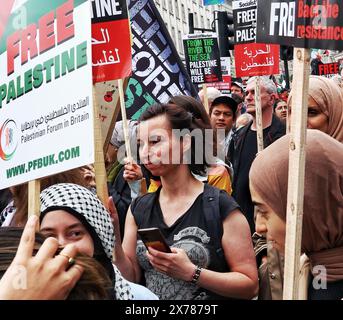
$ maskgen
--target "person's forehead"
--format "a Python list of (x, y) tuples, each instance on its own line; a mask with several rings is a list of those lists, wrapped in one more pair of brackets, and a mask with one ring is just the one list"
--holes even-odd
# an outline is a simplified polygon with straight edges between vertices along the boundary
[(248, 82), (246, 87), (246, 91), (254, 91), (255, 89), (255, 81), (251, 81), (249, 82)]
[(231, 87), (231, 91), (233, 89), (237, 90), (238, 88), (239, 91), (243, 91), (243, 89), (241, 87), (234, 83), (232, 83)]
[(149, 134), (150, 135), (153, 131), (156, 135), (156, 133), (162, 130), (166, 130), (171, 129), (170, 124), (166, 116), (164, 115), (160, 115), (155, 117), (141, 122), (138, 127), (138, 137), (142, 137), (145, 135)]
[(225, 112), (232, 111), (232, 107), (226, 104), (219, 104), (217, 105), (216, 105), (213, 107), (213, 111), (217, 111), (216, 110)]
[(78, 224), (82, 225), (82, 224), (79, 219), (78, 220), (75, 216), (64, 210), (54, 210), (47, 213), (46, 214), (42, 220), (41, 227), (41, 228), (48, 227), (59, 228), (57, 227), (66, 228), (71, 225)]
[(277, 107), (281, 106), (285, 106), (288, 104), (284, 101), (280, 101), (277, 103)]

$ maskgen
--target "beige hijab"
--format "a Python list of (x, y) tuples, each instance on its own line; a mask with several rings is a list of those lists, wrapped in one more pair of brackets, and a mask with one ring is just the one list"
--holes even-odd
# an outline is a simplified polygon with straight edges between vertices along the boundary
[[(309, 94), (313, 99), (319, 106), (321, 110), (328, 118), (328, 134), (337, 140), (343, 143), (343, 89), (333, 80), (320, 76), (310, 76), (309, 81)], [(288, 100), (288, 106), (290, 105), (293, 93), (293, 89), (290, 93)]]
[[(326, 267), (328, 281), (343, 280), (343, 144), (318, 130), (307, 130), (304, 203), (302, 246), (302, 251), (309, 256), (312, 268), (317, 265), (322, 265)], [(259, 195), (273, 210), (281, 219), (286, 220), (288, 172), (288, 155), (289, 135), (286, 135), (275, 142), (257, 156), (252, 165), (250, 172), (250, 184)]]

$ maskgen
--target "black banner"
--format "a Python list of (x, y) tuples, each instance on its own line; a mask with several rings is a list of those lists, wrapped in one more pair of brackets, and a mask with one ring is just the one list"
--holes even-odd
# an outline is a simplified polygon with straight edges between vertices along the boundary
[(167, 102), (171, 96), (183, 94), (197, 97), (197, 92), (192, 84), (161, 17), (153, 1), (154, 0), (130, 0), (128, 4), (131, 23), (131, 29), (133, 37), (132, 56), (132, 68), (133, 74), (129, 80), (125, 98), (128, 118), (136, 119), (151, 105), (156, 102)]
[(183, 41), (187, 67), (189, 73), (191, 78), (192, 83), (196, 84), (220, 82), (222, 79), (220, 55), (217, 38), (211, 35), (203, 34), (193, 34), (187, 36)]
[(251, 43), (255, 42), (256, 38), (256, 30), (257, 8), (257, 0), (242, 0), (238, 1), (233, 1), (233, 16), (234, 20), (235, 40), (235, 44)]
[(257, 42), (272, 43), (305, 48), (315, 48), (339, 50), (343, 49), (343, 0), (299, 0), (295, 1), (267, 0), (259, 0), (257, 14)]

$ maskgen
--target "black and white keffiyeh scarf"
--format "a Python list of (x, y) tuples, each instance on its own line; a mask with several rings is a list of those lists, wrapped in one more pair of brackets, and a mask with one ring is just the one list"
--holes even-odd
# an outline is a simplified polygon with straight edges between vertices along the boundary
[[(52, 186), (42, 191), (40, 196), (41, 204), (41, 211), (42, 215), (54, 210), (66, 209), (69, 213), (71, 209), (75, 216), (75, 213), (84, 218), (100, 240), (103, 249), (107, 257), (112, 261), (115, 237), (112, 222), (109, 214), (99, 199), (90, 191), (84, 187), (75, 184), (67, 183), (60, 183)], [(128, 281), (123, 278), (119, 270), (113, 264), (115, 276), (115, 286), (116, 298), (119, 300), (127, 300), (134, 299)], [(79, 220), (82, 222), (83, 218)]]

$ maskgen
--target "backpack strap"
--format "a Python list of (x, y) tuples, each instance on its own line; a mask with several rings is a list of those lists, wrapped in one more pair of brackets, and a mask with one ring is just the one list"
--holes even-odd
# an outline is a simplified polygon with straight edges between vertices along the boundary
[(203, 205), (204, 213), (206, 221), (210, 229), (214, 231), (211, 236), (214, 237), (214, 242), (216, 249), (221, 248), (221, 241), (223, 233), (223, 228), (222, 221), (220, 213), (220, 209), (219, 200), (220, 190), (212, 186), (205, 184), (203, 198), (204, 196)]
[(221, 264), (217, 267), (223, 272), (230, 270), (229, 269), (225, 260), (224, 251), (222, 247), (223, 225), (222, 219), (220, 213), (220, 190), (217, 188), (207, 184), (205, 184), (204, 193), (203, 204), (203, 208), (206, 222), (211, 232), (210, 236), (212, 237), (213, 241), (213, 245), (215, 249), (217, 257), (219, 258), (218, 263)]
[(138, 197), (132, 201), (131, 206), (131, 211), (134, 216), (138, 228), (141, 226), (145, 212), (150, 212), (152, 209), (155, 202), (156, 191), (152, 193), (148, 193)]

